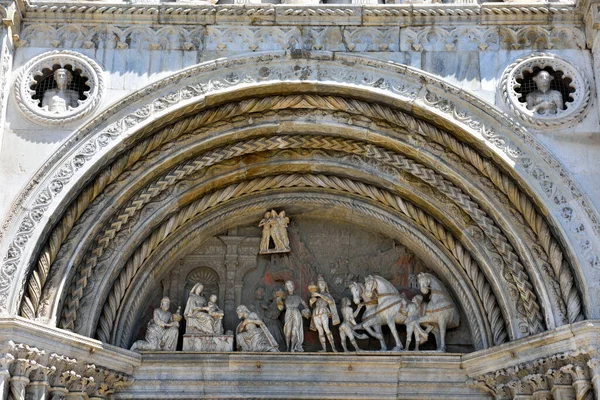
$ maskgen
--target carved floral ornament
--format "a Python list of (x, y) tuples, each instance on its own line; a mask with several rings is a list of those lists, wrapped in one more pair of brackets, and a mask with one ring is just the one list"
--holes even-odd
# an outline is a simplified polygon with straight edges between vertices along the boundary
[(502, 99), (511, 112), (527, 125), (536, 129), (548, 129), (572, 124), (582, 119), (590, 103), (591, 87), (581, 70), (567, 61), (553, 54), (537, 53), (517, 60), (507, 67), (500, 80)]
[(98, 105), (105, 88), (102, 69), (95, 61), (79, 53), (71, 51), (55, 51), (42, 54), (34, 58), (24, 66), (15, 83), (15, 96), (19, 108), (28, 119), (40, 124), (64, 124), (81, 118), (88, 114)]

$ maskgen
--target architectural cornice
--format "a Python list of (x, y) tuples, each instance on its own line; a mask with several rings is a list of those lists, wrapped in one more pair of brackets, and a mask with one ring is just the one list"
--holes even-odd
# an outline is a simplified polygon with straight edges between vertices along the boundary
[(102, 23), (197, 25), (230, 24), (271, 25), (376, 25), (415, 26), (437, 24), (455, 25), (472, 24), (494, 25), (501, 24), (520, 25), (541, 24), (582, 24), (584, 15), (579, 7), (570, 3), (494, 3), (472, 4), (467, 3), (437, 4), (362, 5), (330, 4), (309, 5), (269, 4), (221, 5), (178, 3), (134, 4), (120, 3), (32, 1), (26, 4), (24, 17), (27, 22)]

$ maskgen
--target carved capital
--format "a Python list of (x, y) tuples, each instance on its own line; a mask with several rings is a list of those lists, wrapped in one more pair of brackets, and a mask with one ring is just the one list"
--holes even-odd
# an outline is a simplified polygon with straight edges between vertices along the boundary
[(559, 368), (550, 368), (546, 373), (549, 382), (552, 387), (560, 385), (571, 385), (572, 380), (570, 375), (565, 371), (563, 371)]
[(514, 379), (508, 382), (507, 382), (506, 386), (510, 392), (513, 398), (518, 396), (521, 398), (527, 398), (527, 396), (531, 396), (533, 393), (533, 389), (530, 383), (524, 380), (520, 379)]

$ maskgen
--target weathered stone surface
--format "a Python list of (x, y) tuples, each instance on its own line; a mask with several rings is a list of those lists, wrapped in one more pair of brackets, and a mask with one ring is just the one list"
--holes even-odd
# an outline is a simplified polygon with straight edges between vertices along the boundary
[(183, 351), (204, 352), (229, 352), (233, 351), (234, 335), (215, 335), (211, 336), (189, 333), (183, 336)]

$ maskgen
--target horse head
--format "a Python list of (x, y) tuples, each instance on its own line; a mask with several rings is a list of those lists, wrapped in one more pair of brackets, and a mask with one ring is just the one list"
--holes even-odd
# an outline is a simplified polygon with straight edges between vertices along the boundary
[(431, 275), (426, 273), (419, 273), (417, 277), (418, 282), (420, 290), (423, 294), (428, 294), (430, 290), (431, 282)]
[(358, 305), (361, 301), (361, 297), (362, 293), (361, 286), (356, 282), (352, 281), (348, 286), (353, 296), (353, 302)]
[(365, 283), (364, 294), (369, 297), (373, 298), (378, 285), (376, 279), (372, 276), (370, 275), (365, 278)]

